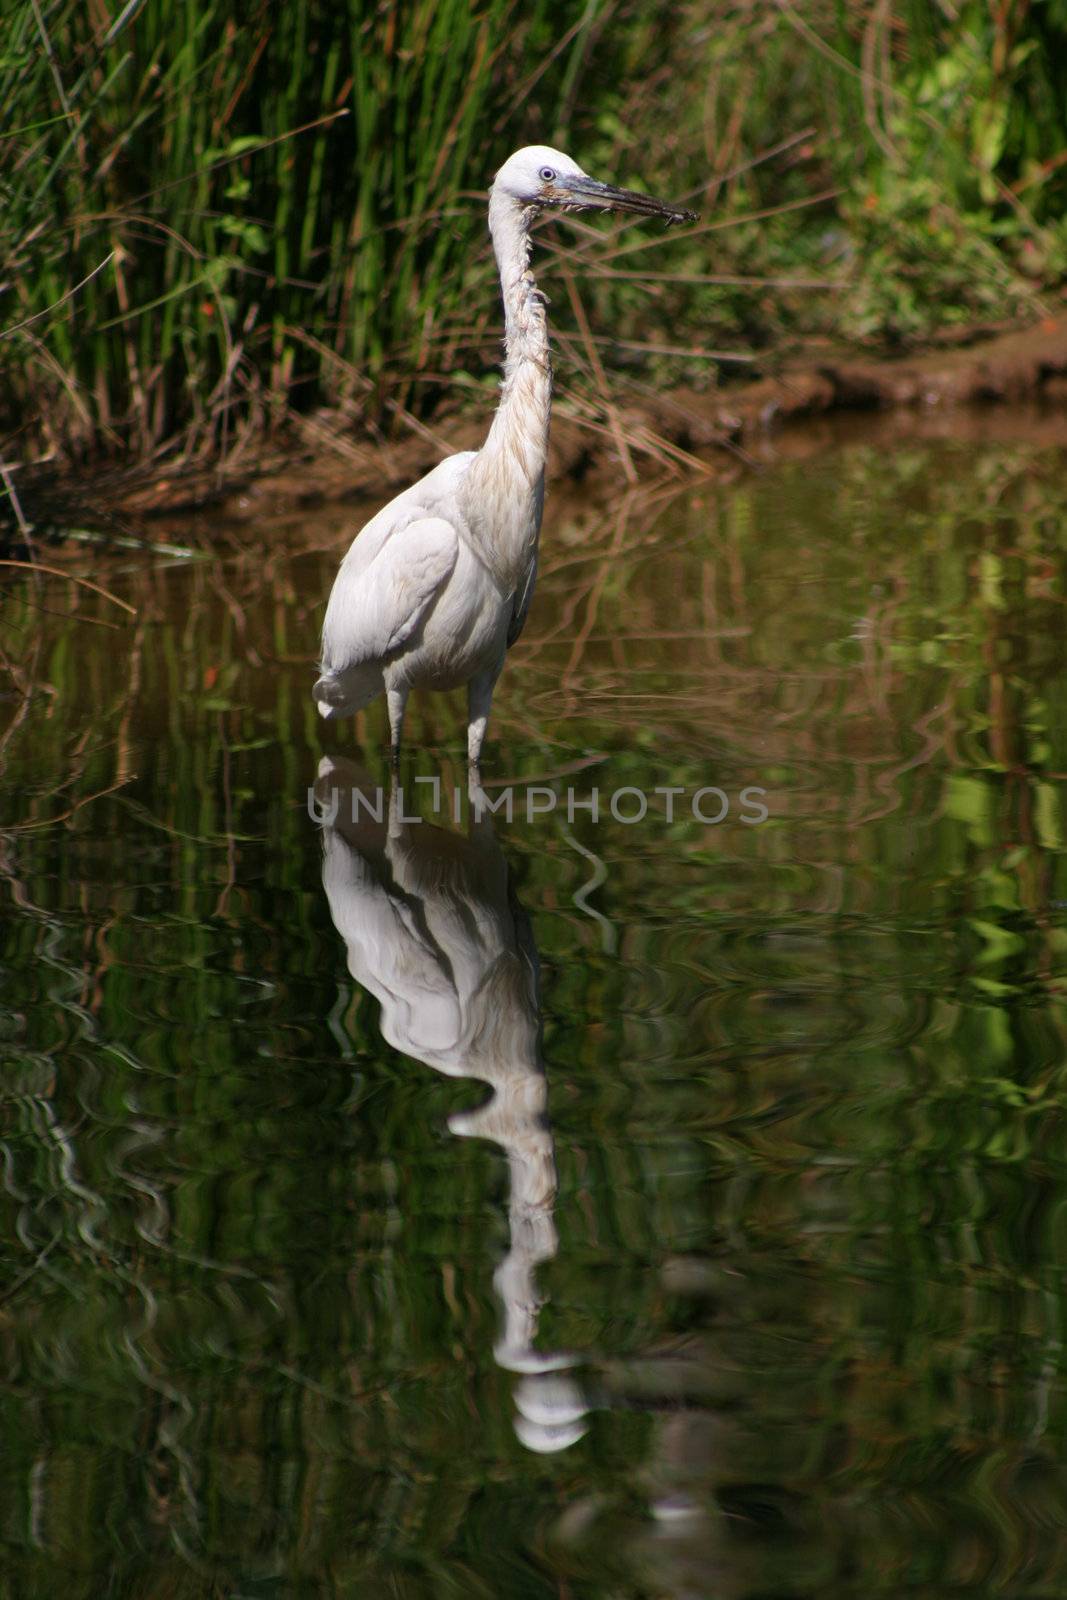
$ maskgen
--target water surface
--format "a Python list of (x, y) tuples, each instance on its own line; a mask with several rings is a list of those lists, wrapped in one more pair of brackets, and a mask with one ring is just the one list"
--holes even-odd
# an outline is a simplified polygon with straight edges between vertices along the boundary
[[(1064, 1593), (1067, 909), (1067, 493), (1062, 450), (946, 441), (846, 446), (721, 487), (673, 488), (604, 506), (550, 501), (540, 594), (498, 691), (484, 773), (490, 798), (513, 786), (514, 815), (455, 823), (416, 776), (463, 788), (461, 701), (416, 696), (409, 712), (404, 804), (351, 820), (351, 792), (385, 786), (383, 707), (338, 730), (318, 725), (308, 693), (321, 608), (355, 514), (152, 530), (149, 550), (78, 540), (47, 558), (134, 608), (66, 580), (5, 574), (0, 826), (3, 909), (0, 1106), (1, 1594), (15, 1597), (564, 1597), (569, 1600), (939, 1594), (1050, 1596)], [(607, 806), (622, 788), (651, 796), (648, 816), (626, 825)], [(342, 800), (333, 828), (308, 816), (315, 784)], [(702, 787), (730, 801), (718, 826), (692, 815)], [(742, 821), (744, 789), (760, 788), (766, 821)]]

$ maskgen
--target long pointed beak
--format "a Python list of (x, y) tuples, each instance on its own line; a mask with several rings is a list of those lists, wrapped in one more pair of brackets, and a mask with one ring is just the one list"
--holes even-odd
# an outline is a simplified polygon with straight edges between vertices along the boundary
[(609, 211), (624, 211), (642, 215), (662, 217), (669, 225), (697, 221), (697, 214), (689, 209), (637, 192), (615, 187), (585, 176), (569, 176), (564, 180), (557, 180), (552, 197), (554, 204)]

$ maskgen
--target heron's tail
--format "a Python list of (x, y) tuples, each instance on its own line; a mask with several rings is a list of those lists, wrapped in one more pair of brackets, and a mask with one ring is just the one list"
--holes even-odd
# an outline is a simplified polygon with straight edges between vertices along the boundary
[(353, 714), (374, 699), (382, 688), (381, 670), (366, 668), (341, 675), (326, 672), (315, 682), (312, 693), (321, 717), (329, 720)]

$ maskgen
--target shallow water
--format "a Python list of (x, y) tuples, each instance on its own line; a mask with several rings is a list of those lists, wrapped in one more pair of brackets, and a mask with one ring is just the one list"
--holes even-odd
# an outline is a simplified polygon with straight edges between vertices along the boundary
[[(545, 572), (529, 627), (499, 687), (484, 776), (494, 803), (511, 787), (513, 812), (472, 823), (462, 785), (462, 705), (444, 697), (412, 703), (403, 806), (351, 822), (352, 786), (378, 804), (383, 708), (340, 731), (318, 726), (308, 696), (320, 609), (353, 512), (235, 529), (171, 527), (148, 551), (86, 543), (48, 557), (135, 608), (69, 582), (8, 573), (0, 643), (11, 672), (0, 707), (2, 950), (0, 1594), (13, 1597), (633, 1597), (1062, 1594), (1067, 1585), (1064, 1318), (1067, 1257), (1067, 816), (1067, 492), (1061, 451), (945, 441), (886, 449), (856, 443), (722, 487), (639, 496), (607, 508), (549, 502)], [(720, 789), (730, 808), (717, 826), (692, 814), (698, 789)], [(307, 811), (315, 781), (338, 817), (323, 829)]]

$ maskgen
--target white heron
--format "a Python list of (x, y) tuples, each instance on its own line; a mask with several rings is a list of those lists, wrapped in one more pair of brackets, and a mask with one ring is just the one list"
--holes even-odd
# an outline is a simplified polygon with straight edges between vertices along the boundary
[(468, 688), (468, 762), (478, 766), (494, 689), (508, 649), (522, 631), (533, 593), (543, 501), (552, 378), (544, 298), (529, 267), (531, 225), (543, 209), (627, 211), (677, 222), (693, 220), (693, 212), (592, 179), (567, 155), (545, 146), (528, 146), (513, 154), (497, 173), (489, 195), (489, 227), (500, 276), (505, 318), (505, 369), (499, 404), (483, 448), (449, 456), (375, 515), (358, 534), (344, 558), (330, 594), (323, 628), (321, 674), (312, 690), (320, 715), (329, 719), (347, 716), (386, 693), (393, 764), (397, 764), (406, 703), (411, 688)]

